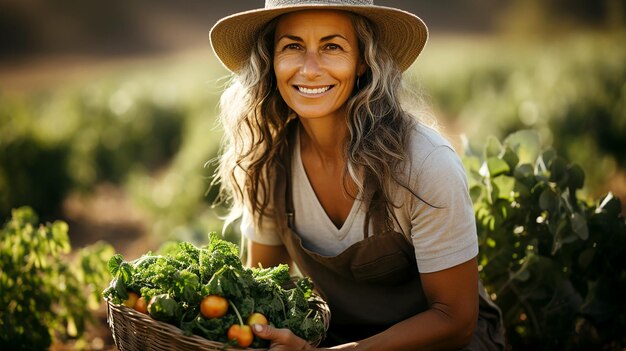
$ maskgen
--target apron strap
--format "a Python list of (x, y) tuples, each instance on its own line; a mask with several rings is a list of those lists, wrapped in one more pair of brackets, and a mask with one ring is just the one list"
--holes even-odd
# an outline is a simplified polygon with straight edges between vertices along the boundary
[(283, 191), (284, 206), (287, 225), (290, 229), (294, 227), (295, 219), (295, 212), (293, 203), (292, 188), (292, 181), (291, 177), (292, 167), (291, 162), (293, 149), (293, 145), (295, 145), (295, 139), (299, 123), (296, 118), (288, 123), (286, 127), (287, 131), (287, 137), (288, 141), (285, 150), (283, 150), (283, 155), (282, 159), (285, 167), (283, 174), (278, 175), (278, 178), (282, 178), (285, 189), (279, 189)]
[(369, 236), (370, 222), (372, 223), (372, 229), (374, 234), (382, 234), (392, 230), (394, 230), (390, 220), (386, 205), (380, 201), (381, 195), (381, 190), (376, 190), (369, 199), (368, 209), (366, 213), (364, 224), (364, 239)]

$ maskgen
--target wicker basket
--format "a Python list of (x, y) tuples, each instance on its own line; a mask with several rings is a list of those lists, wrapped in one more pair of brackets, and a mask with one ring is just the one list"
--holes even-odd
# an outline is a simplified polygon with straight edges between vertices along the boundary
[[(155, 320), (149, 316), (122, 305), (116, 305), (107, 300), (107, 321), (112, 332), (116, 347), (121, 351), (216, 351), (224, 351), (226, 344), (219, 342), (212, 341), (196, 335), (187, 336), (178, 328), (173, 325)], [(327, 304), (318, 296), (314, 295), (311, 308), (321, 313), (326, 331), (330, 321), (330, 312)], [(322, 339), (310, 341), (311, 345), (316, 346), (323, 340)], [(268, 349), (248, 348), (244, 349), (231, 347), (237, 350), (266, 350)]]

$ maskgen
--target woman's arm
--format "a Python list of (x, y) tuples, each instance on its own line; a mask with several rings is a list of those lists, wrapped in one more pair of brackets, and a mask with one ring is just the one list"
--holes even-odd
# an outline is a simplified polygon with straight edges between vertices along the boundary
[(468, 344), (472, 338), (478, 314), (478, 273), (476, 259), (472, 260), (439, 272), (421, 274), (422, 285), (429, 304), (429, 309), (413, 317), (398, 323), (385, 331), (362, 341), (350, 345), (340, 346), (335, 349), (376, 350), (456, 350)]
[[(434, 273), (421, 274), (422, 285), (429, 303), (429, 309), (421, 313), (394, 325), (385, 331), (364, 340), (343, 345), (334, 346), (330, 349), (353, 350), (457, 350), (468, 344), (471, 340), (478, 314), (478, 273), (476, 260), (473, 259), (459, 265)], [(286, 329), (277, 329), (270, 327), (263, 327), (260, 331), (255, 329), (255, 333), (261, 337), (272, 340), (271, 351), (288, 350), (305, 350), (310, 349), (304, 341), (298, 338)]]
[(250, 267), (258, 267), (259, 263), (263, 267), (272, 267), (282, 263), (292, 266), (292, 261), (284, 245), (280, 245), (276, 246), (260, 244), (249, 240), (248, 242), (247, 265)]

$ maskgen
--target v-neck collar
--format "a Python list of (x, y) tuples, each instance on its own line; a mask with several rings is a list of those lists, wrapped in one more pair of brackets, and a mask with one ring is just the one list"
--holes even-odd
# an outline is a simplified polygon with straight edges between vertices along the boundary
[(293, 163), (292, 170), (295, 176), (297, 173), (304, 185), (304, 189), (301, 189), (303, 195), (314, 200), (315, 211), (322, 214), (323, 224), (338, 240), (343, 240), (350, 230), (361, 204), (361, 202), (358, 197), (353, 201), (352, 206), (348, 215), (339, 229), (330, 218), (319, 200), (310, 182), (302, 161), (301, 154), (300, 133), (296, 133), (295, 139)]

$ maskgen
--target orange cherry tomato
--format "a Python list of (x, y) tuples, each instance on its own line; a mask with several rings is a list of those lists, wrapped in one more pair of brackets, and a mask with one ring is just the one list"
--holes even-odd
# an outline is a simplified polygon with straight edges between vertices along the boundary
[(209, 318), (218, 318), (223, 316), (227, 313), (228, 309), (228, 300), (223, 297), (216, 295), (208, 295), (203, 298), (200, 305), (201, 313), (204, 317)]
[(139, 299), (139, 294), (136, 293), (131, 291), (132, 292), (128, 292), (128, 298), (122, 304), (130, 308), (134, 308), (135, 305), (137, 300)]
[(148, 314), (147, 303), (146, 298), (142, 296), (138, 298), (134, 306), (134, 309), (139, 312), (146, 314)]
[(247, 347), (251, 345), (253, 341), (254, 336), (251, 329), (249, 325), (234, 324), (228, 329), (227, 336), (228, 340), (235, 340), (239, 347)]
[(250, 315), (247, 320), (247, 325), (251, 326), (255, 324), (266, 325), (270, 324), (269, 323), (267, 319), (263, 314), (257, 312)]

